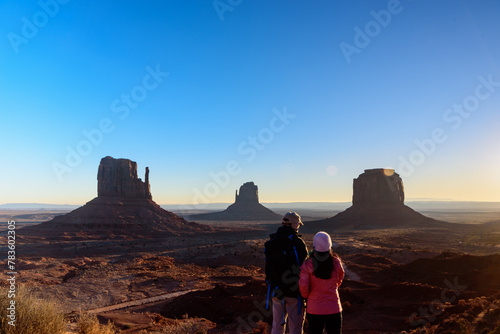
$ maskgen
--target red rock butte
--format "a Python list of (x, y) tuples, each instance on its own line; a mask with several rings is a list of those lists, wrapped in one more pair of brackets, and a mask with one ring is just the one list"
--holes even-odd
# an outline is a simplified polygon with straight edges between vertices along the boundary
[(101, 160), (98, 170), (98, 174), (97, 178), (98, 182), (98, 197), (111, 197), (131, 199), (139, 199), (141, 198), (152, 199), (149, 182), (149, 168), (146, 166), (145, 175), (145, 179), (144, 183), (138, 176), (137, 171), (137, 166), (136, 162), (126, 159), (117, 159), (107, 156)]
[(231, 220), (238, 221), (281, 220), (282, 217), (259, 203), (258, 188), (253, 182), (245, 182), (240, 188), (238, 193), (236, 190), (235, 199), (235, 203), (231, 204), (225, 211), (193, 215), (190, 218), (198, 220), (231, 221)]
[(149, 182), (149, 168), (146, 167), (145, 182), (138, 178), (136, 162), (126, 159), (117, 159), (107, 156), (101, 160), (98, 170), (98, 196), (82, 206), (66, 214), (55, 217), (50, 221), (22, 229), (25, 236), (43, 235), (48, 238), (83, 239), (100, 239), (123, 238), (174, 236), (213, 231), (212, 227), (187, 221), (183, 218), (162, 208), (152, 200)]
[(310, 222), (310, 226), (316, 227), (317, 225), (332, 228), (345, 230), (398, 228), (419, 227), (441, 227), (450, 226), (450, 223), (436, 220), (425, 216), (415, 211), (404, 204), (404, 189), (401, 177), (392, 169), (387, 169), (380, 168), (376, 169), (367, 169), (353, 181), (353, 193), (352, 206), (332, 217), (324, 220)]

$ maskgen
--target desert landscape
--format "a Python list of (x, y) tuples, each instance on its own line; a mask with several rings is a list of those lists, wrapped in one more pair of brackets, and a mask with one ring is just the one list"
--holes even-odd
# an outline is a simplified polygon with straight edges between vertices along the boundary
[[(329, 278), (330, 262), (320, 262), (310, 282), (309, 320), (304, 322), (303, 334), (315, 334), (315, 319), (337, 319), (342, 306), (342, 333), (362, 334), (500, 334), (500, 2), (495, 0), (432, 1), (394, 0), (319, 1), (169, 0), (134, 1), (6, 0), (0, 2), (0, 158), (0, 249), (4, 273), (0, 283), (0, 334), (271, 334), (273, 321), (267, 294), (289, 290), (275, 282), (289, 280), (291, 257), (299, 265), (306, 253), (294, 230), (296, 226), (310, 253), (315, 235), (322, 231), (313, 257), (331, 250), (341, 257), (329, 282), (341, 280), (342, 267), (346, 275), (337, 289), (318, 278)], [(284, 250), (266, 241), (281, 228), (288, 233), (275, 243), (298, 243)], [(316, 288), (329, 292), (330, 304)]]
[[(133, 161), (106, 157), (101, 160), (98, 176), (98, 196), (76, 210), (1, 210), (2, 220), (16, 221), (16, 284), (26, 288), (38, 299), (54, 302), (67, 319), (66, 333), (78, 333), (77, 320), (82, 314), (96, 314), (102, 327), (111, 322), (118, 333), (269, 333), (272, 316), (266, 305), (263, 244), (280, 225), (280, 220), (207, 220), (192, 222), (189, 212), (183, 211), (181, 216), (163, 209), (152, 200), (147, 173), (144, 183), (137, 175), (137, 166)], [(493, 208), (462, 211), (430, 208), (425, 216), (405, 205), (402, 180), (393, 170), (373, 169), (364, 172), (354, 181), (353, 205), (339, 214), (335, 209), (327, 218), (324, 211), (298, 207), (266, 209), (280, 217), (285, 211), (295, 211), (307, 218), (300, 232), (310, 249), (314, 234), (321, 230), (329, 233), (345, 266), (346, 277), (340, 288), (344, 316), (343, 333), (496, 333), (500, 328), (500, 211)], [(257, 186), (240, 188), (239, 198), (248, 198), (250, 211), (258, 203)], [(1, 235), (6, 236), (7, 227), (4, 223)], [(2, 286), (7, 288), (8, 282), (2, 280)], [(245, 211), (245, 204), (238, 209)]]

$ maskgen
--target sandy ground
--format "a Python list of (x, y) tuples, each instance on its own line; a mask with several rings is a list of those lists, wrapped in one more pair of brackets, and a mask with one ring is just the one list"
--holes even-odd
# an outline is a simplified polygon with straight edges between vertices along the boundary
[[(270, 315), (262, 309), (266, 293), (263, 269), (264, 262), (263, 245), (277, 226), (268, 222), (238, 222), (239, 231), (190, 236), (139, 240), (79, 241), (49, 242), (40, 236), (38, 240), (18, 241), (18, 282), (31, 288), (34, 294), (41, 298), (57, 302), (63, 312), (70, 314), (177, 292), (188, 292), (182, 296), (153, 301), (106, 312), (97, 310), (103, 322), (111, 319), (122, 329), (122, 333), (138, 333), (141, 329), (150, 332), (159, 331), (170, 319), (181, 318), (185, 315), (203, 318), (210, 333), (235, 333), (244, 328), (256, 329), (257, 321), (247, 321), (256, 312), (261, 315), (261, 321), (270, 322)], [(340, 254), (347, 268), (347, 277), (341, 289), (341, 297), (345, 305), (344, 333), (355, 333), (376, 327), (375, 333), (386, 331), (397, 332), (411, 329), (411, 316), (421, 307), (438, 298), (445, 287), (444, 279), (451, 281), (462, 274), (450, 273), (450, 277), (435, 273), (435, 280), (415, 274), (420, 281), (413, 281), (403, 274), (407, 265), (413, 266), (415, 260), (430, 259), (448, 252), (483, 256), (500, 252), (500, 231), (480, 226), (457, 225), (454, 229), (425, 229), (374, 230), (336, 233), (325, 228), (335, 243), (335, 250)], [(300, 231), (310, 248), (315, 231), (305, 229)], [(234, 222), (203, 222), (214, 226), (227, 227), (236, 226)], [(476, 298), (478, 292), (470, 290), (462, 293), (462, 297)], [(482, 294), (495, 295), (493, 284), (492, 290)], [(21, 224), (16, 232), (22, 236)], [(403, 294), (398, 297), (394, 295), (395, 291)], [(214, 304), (222, 304), (220, 311)], [(2, 247), (0, 251), (6, 253), (6, 248)]]

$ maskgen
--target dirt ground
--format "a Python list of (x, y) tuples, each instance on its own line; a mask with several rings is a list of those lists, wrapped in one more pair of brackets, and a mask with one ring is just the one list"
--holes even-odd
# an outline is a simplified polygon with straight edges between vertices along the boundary
[[(230, 222), (223, 226), (225, 231), (185, 237), (172, 237), (138, 240), (99, 240), (48, 242), (41, 235), (37, 241), (32, 238), (18, 241), (18, 283), (31, 288), (33, 293), (41, 298), (56, 301), (62, 311), (70, 315), (130, 301), (137, 301), (178, 291), (185, 291), (182, 296), (130, 307), (121, 308), (97, 314), (104, 324), (110, 319), (121, 329), (121, 333), (158, 333), (175, 319), (200, 318), (209, 333), (225, 333), (262, 332), (271, 319), (271, 313), (266, 308), (266, 289), (263, 269), (264, 263), (263, 244), (276, 228), (276, 224), (248, 222), (240, 225), (238, 231), (227, 231)], [(442, 327), (452, 330), (465, 326), (484, 331), (495, 326), (495, 313), (499, 306), (500, 256), (491, 254), (500, 253), (500, 232), (491, 227), (458, 225), (452, 229), (415, 229), (375, 230), (337, 233), (325, 226), (335, 243), (335, 249), (345, 263), (347, 275), (340, 289), (340, 293), (344, 311), (343, 333), (388, 333), (411, 332), (422, 326), (437, 333)], [(315, 231), (300, 230), (310, 249)], [(22, 236), (22, 228), (16, 232)]]

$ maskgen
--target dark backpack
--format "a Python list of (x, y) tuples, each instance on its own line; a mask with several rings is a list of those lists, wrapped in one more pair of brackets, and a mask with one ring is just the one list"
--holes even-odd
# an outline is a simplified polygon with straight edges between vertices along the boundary
[(300, 270), (300, 264), (298, 251), (296, 248), (298, 237), (295, 233), (288, 236), (278, 235), (274, 236), (264, 244), (265, 248), (266, 264), (265, 270), (266, 272), (266, 281), (268, 285), (268, 295), (277, 297), (280, 299), (284, 296), (294, 297), (297, 298), (300, 294), (298, 287), (298, 282)]

